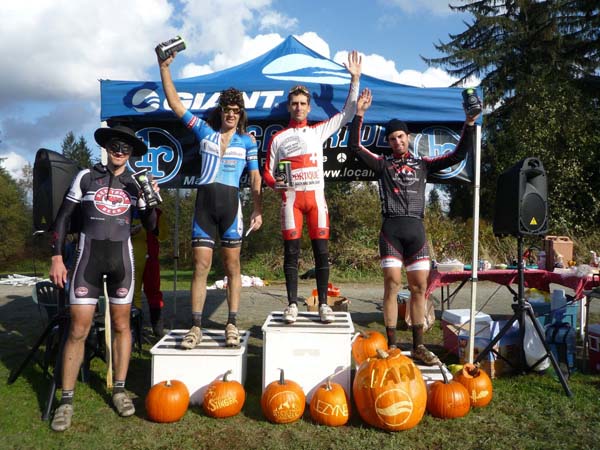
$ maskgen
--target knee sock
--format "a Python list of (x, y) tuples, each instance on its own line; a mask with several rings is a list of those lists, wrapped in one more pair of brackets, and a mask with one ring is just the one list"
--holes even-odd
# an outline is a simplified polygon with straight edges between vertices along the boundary
[(62, 390), (60, 404), (73, 404), (73, 402), (74, 390)]
[(424, 343), (424, 324), (413, 324), (412, 327), (413, 345), (413, 349), (416, 349), (418, 345), (423, 345)]
[(288, 304), (297, 304), (298, 280), (298, 264), (300, 248), (300, 239), (295, 239), (293, 240), (288, 240), (284, 241), (284, 272), (286, 283), (286, 287), (288, 300)]
[(113, 395), (118, 393), (125, 392), (125, 380), (115, 380), (113, 386)]
[(236, 320), (237, 312), (231, 312), (231, 310), (228, 314), (227, 324), (231, 324), (235, 326), (236, 326)]
[(192, 325), (201, 328), (202, 326), (202, 312), (192, 312)]
[(396, 345), (396, 327), (390, 327), (386, 326), (386, 333), (388, 344), (389, 345), (387, 346)]
[(311, 242), (315, 263), (315, 272), (319, 304), (327, 304), (327, 296), (329, 276), (329, 266), (328, 239), (313, 239)]

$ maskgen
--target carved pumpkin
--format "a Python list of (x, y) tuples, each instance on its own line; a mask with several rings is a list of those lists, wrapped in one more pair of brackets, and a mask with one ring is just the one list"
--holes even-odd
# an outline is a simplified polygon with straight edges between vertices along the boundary
[(411, 359), (403, 355), (399, 349), (392, 349), (389, 353), (382, 350), (377, 351), (377, 357), (371, 358), (363, 362), (357, 370), (353, 384), (353, 393), (357, 409), (362, 419), (370, 425), (390, 431), (406, 430), (412, 428), (418, 424), (422, 418), (426, 409), (427, 395), (426, 386), (420, 371)]
[(145, 406), (149, 419), (155, 422), (164, 423), (175, 422), (182, 418), (188, 409), (189, 401), (189, 392), (186, 386), (183, 382), (176, 380), (167, 380), (155, 384), (149, 391), (145, 400)]
[(432, 416), (444, 419), (463, 417), (470, 411), (470, 400), (469, 393), (463, 385), (455, 380), (449, 381), (446, 373), (441, 365), (439, 367), (443, 377), (443, 381), (435, 381), (429, 388), (427, 403), (427, 410)]
[(386, 337), (382, 334), (376, 331), (360, 331), (359, 334), (354, 341), (352, 345), (352, 355), (357, 366), (367, 359), (377, 356), (377, 348), (386, 351), (388, 350), (388, 345)]
[(331, 381), (333, 376), (329, 376), (325, 383), (321, 385), (314, 391), (310, 404), (310, 414), (313, 420), (320, 424), (330, 426), (338, 426), (345, 425), (349, 418), (349, 404), (346, 392), (340, 384)]
[(455, 379), (463, 385), (464, 385), (469, 393), (472, 408), (473, 407), (483, 407), (489, 404), (493, 396), (493, 388), (491, 380), (486, 372), (482, 370), (477, 366), (473, 364), (465, 364), (462, 370), (456, 374)]
[(280, 369), (280, 379), (272, 382), (265, 389), (261, 398), (261, 408), (268, 421), (275, 423), (290, 423), (299, 419), (304, 413), (306, 398), (301, 386), (297, 383), (291, 380), (284, 380), (284, 369)]
[(229, 369), (224, 375), (222, 380), (215, 380), (209, 385), (205, 393), (202, 406), (207, 415), (217, 418), (224, 418), (237, 415), (241, 410), (244, 404), (246, 395), (244, 388), (237, 380), (227, 380), (228, 376), (233, 372)]

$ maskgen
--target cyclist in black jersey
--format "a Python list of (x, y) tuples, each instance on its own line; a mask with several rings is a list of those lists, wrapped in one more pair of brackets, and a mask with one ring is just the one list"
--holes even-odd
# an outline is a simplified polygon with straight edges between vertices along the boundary
[[(147, 207), (126, 165), (130, 155), (141, 156), (147, 152), (146, 144), (134, 135), (134, 131), (122, 125), (111, 128), (101, 128), (95, 131), (95, 140), (108, 151), (108, 161), (106, 165), (96, 164), (93, 168), (80, 171), (75, 177), (53, 224), (53, 251), (50, 279), (60, 288), (65, 288), (68, 274), (62, 256), (63, 247), (72, 214), (79, 214), (82, 221), (75, 266), (69, 285), (69, 299), (70, 327), (63, 351), (62, 372), (62, 392), (60, 405), (56, 410), (50, 427), (56, 431), (64, 431), (70, 427), (73, 413), (73, 394), (79, 369), (84, 357), (86, 339), (91, 327), (99, 296), (103, 293), (103, 278), (106, 277), (107, 302), (112, 322), (113, 342), (112, 351), (114, 370), (114, 383), (112, 402), (120, 416), (126, 417), (134, 414), (135, 408), (124, 387), (131, 353), (130, 310), (133, 293), (133, 256), (130, 234), (131, 221), (134, 208), (138, 209), (142, 222), (147, 229), (153, 229), (156, 224), (156, 215), (153, 209)], [(154, 190), (159, 189), (154, 182)]]
[(412, 357), (428, 365), (434, 365), (440, 363), (438, 357), (426, 348), (423, 342), (426, 300), (425, 295), (430, 266), (429, 252), (423, 222), (425, 206), (425, 187), (428, 173), (433, 173), (456, 164), (465, 158), (472, 145), (477, 116), (471, 117), (467, 116), (461, 137), (453, 152), (436, 157), (425, 157), (413, 156), (409, 151), (409, 131), (405, 122), (394, 118), (387, 124), (385, 133), (393, 152), (390, 156), (372, 153), (360, 144), (360, 133), (364, 115), (372, 102), (372, 96), (369, 89), (364, 89), (358, 99), (356, 115), (352, 123), (350, 139), (350, 149), (371, 169), (378, 175), (379, 190), (383, 220), (379, 240), (380, 257), (384, 276), (384, 287), (383, 314), (389, 346), (397, 346), (395, 334), (398, 316), (397, 294), (401, 286), (401, 265), (406, 267), (408, 285), (411, 293), (409, 309), (412, 325), (413, 344)]

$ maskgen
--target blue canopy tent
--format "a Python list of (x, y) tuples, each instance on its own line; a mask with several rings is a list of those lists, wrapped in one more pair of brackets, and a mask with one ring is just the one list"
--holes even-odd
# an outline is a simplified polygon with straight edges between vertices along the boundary
[[(270, 137), (286, 125), (289, 117), (286, 107), (287, 93), (293, 85), (302, 84), (309, 88), (313, 96), (309, 121), (325, 120), (342, 109), (348, 92), (350, 76), (344, 67), (306, 47), (292, 35), (263, 55), (243, 64), (207, 75), (175, 80), (175, 86), (185, 106), (197, 115), (206, 116), (208, 111), (215, 106), (220, 92), (231, 86), (243, 91), (249, 122), (249, 132), (255, 135), (263, 164)], [(101, 80), (101, 120), (111, 123), (127, 123), (149, 145), (149, 153), (141, 158), (131, 160), (133, 170), (148, 169), (163, 187), (194, 188), (196, 168), (200, 165), (195, 139), (169, 109), (160, 81), (123, 81)], [(383, 134), (383, 125), (392, 118), (399, 118), (406, 121), (411, 132), (411, 152), (433, 156), (452, 151), (458, 141), (465, 116), (462, 106), (461, 88), (419, 88), (386, 81), (364, 74), (360, 81), (361, 89), (367, 87), (373, 92), (373, 104), (366, 115), (363, 143), (366, 147), (389, 148)], [(344, 127), (326, 142), (324, 168), (327, 181), (374, 180), (374, 176), (357, 161), (346, 156), (348, 129)], [(480, 126), (478, 129), (475, 150), (463, 163), (432, 176), (429, 181), (438, 183), (467, 182), (474, 185), (474, 204), (473, 281), (477, 281), (478, 239)], [(475, 282), (473, 297), (472, 320), (474, 319)]]

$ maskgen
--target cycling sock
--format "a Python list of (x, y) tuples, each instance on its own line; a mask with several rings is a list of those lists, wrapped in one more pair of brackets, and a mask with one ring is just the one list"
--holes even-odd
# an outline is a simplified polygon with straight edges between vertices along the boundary
[(300, 239), (296, 239), (292, 240), (284, 240), (284, 271), (286, 283), (286, 287), (288, 300), (288, 304), (297, 303), (298, 283), (298, 263), (300, 248)]
[(60, 404), (73, 404), (74, 390), (62, 390)]
[(396, 327), (390, 327), (386, 326), (386, 333), (388, 344), (388, 346), (395, 345), (396, 345)]
[(316, 283), (317, 287), (319, 304), (327, 304), (327, 295), (329, 276), (329, 264), (328, 241), (327, 239), (313, 239), (311, 242), (315, 263), (315, 267)]
[(113, 386), (113, 395), (118, 393), (125, 392), (125, 380), (115, 380)]
[(202, 312), (192, 312), (192, 325), (201, 328), (202, 326)]
[(235, 326), (237, 325), (236, 322), (237, 312), (233, 312), (231, 310), (228, 314), (227, 324), (231, 324)]
[(419, 345), (423, 345), (424, 343), (424, 324), (413, 324), (412, 327), (413, 345), (413, 349), (416, 349)]

